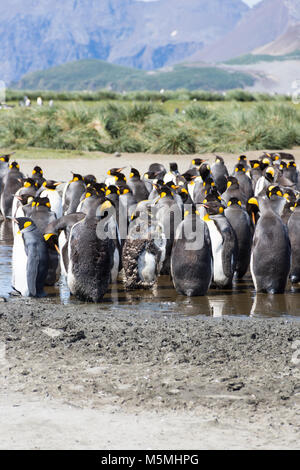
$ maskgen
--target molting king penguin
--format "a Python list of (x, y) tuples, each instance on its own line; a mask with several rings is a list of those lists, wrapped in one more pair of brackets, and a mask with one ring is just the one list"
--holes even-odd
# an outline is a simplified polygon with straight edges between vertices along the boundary
[(277, 213), (272, 208), (271, 201), (265, 196), (249, 200), (257, 203), (260, 211), (260, 217), (257, 223), (254, 235), (252, 249), (250, 267), (253, 280), (256, 292), (265, 292), (271, 294), (284, 293), (289, 275), (291, 263), (291, 246), (287, 228)]
[(41, 297), (45, 296), (44, 287), (48, 271), (49, 263), (49, 255), (46, 243), (42, 235), (34, 223), (30, 218), (17, 218), (13, 221), (18, 225), (19, 231), (15, 234), (13, 248), (12, 285), (15, 291), (19, 292), (23, 297)]
[(122, 254), (122, 265), (124, 269), (124, 275), (123, 279), (126, 290), (151, 288), (155, 283), (160, 272), (165, 258), (166, 246), (166, 241), (163, 229), (160, 223), (156, 221), (151, 210), (151, 201), (141, 201), (136, 208), (136, 212), (132, 215), (127, 237), (124, 244)]
[[(104, 226), (110, 216), (107, 209), (98, 216), (87, 216), (72, 227), (68, 244), (68, 255), (69, 259), (67, 277), (67, 283), (71, 293), (72, 294), (82, 300), (96, 303), (102, 300), (109, 287), (114, 262), (115, 242), (104, 234)], [(102, 225), (99, 228), (98, 224)]]
[(197, 210), (191, 205), (188, 211), (186, 211), (184, 219), (177, 228), (171, 255), (171, 275), (174, 286), (177, 292), (189, 297), (194, 296), (202, 296), (206, 295), (212, 281), (213, 269), (213, 262), (211, 242), (208, 227), (201, 219)]

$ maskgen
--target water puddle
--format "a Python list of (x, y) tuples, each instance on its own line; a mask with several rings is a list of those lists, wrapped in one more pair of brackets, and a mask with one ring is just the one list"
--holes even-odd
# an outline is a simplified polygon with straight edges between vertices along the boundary
[[(232, 290), (219, 290), (211, 289), (206, 297), (195, 297), (190, 299), (176, 293), (169, 276), (161, 276), (157, 285), (154, 289), (145, 291), (141, 290), (129, 292), (125, 291), (121, 280), (106, 294), (101, 305), (102, 309), (112, 313), (116, 310), (122, 309), (124, 313), (134, 311), (143, 314), (177, 314), (190, 317), (197, 316), (221, 317), (225, 316), (240, 317), (273, 317), (300, 320), (300, 286), (294, 287), (288, 285), (286, 294), (273, 296), (264, 294), (255, 295), (254, 287), (250, 275), (246, 275), (244, 280), (235, 283)], [(0, 227), (0, 297), (4, 297), (13, 301), (13, 297), (10, 296), (11, 288), (12, 231), (10, 222), (1, 222)], [(57, 286), (45, 288), (47, 295), (51, 298), (54, 304), (82, 304), (71, 296), (65, 281), (61, 279)]]

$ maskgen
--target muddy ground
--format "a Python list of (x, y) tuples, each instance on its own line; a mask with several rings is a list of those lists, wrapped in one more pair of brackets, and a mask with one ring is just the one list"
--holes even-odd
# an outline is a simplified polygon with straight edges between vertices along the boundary
[(0, 448), (63, 449), (300, 449), (300, 346), (300, 323), (280, 319), (186, 318), (179, 315), (165, 316), (158, 312), (144, 316), (116, 311), (109, 314), (99, 305), (55, 305), (49, 300), (20, 300), (0, 304), (0, 344), (2, 349), (0, 399)]
[[(16, 299), (0, 303), (0, 449), (238, 449), (300, 449), (300, 342), (300, 322), (289, 319), (184, 317), (180, 313), (168, 315), (159, 310), (143, 314), (120, 309), (108, 310), (101, 305), (73, 303), (63, 305), (48, 298), (42, 299)], [(47, 162), (47, 169), (54, 179), (60, 162), (53, 163)], [(70, 170), (80, 163), (75, 160), (65, 168)], [(40, 162), (45, 169), (46, 162)]]

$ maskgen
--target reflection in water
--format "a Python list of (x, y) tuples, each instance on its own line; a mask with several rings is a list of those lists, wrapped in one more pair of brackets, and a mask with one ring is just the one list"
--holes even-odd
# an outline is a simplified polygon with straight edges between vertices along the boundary
[[(160, 276), (158, 285), (151, 290), (142, 290), (125, 292), (121, 278), (105, 296), (100, 308), (111, 313), (121, 308), (124, 313), (134, 311), (146, 315), (152, 315), (156, 313), (169, 315), (173, 314), (185, 316), (212, 316), (216, 318), (225, 316), (262, 317), (277, 317), (290, 316), (300, 320), (300, 305), (299, 301), (300, 287), (288, 287), (286, 295), (279, 295), (255, 294), (251, 276), (247, 275), (243, 281), (236, 282), (232, 290), (225, 290), (211, 289), (205, 297), (188, 298), (180, 295), (174, 289), (169, 276)], [(12, 235), (11, 222), (0, 222), (0, 297), (8, 297), (11, 290), (11, 268), (12, 246)], [(81, 304), (81, 302), (70, 295), (65, 279), (61, 278), (57, 286), (45, 288), (48, 296), (57, 304)]]

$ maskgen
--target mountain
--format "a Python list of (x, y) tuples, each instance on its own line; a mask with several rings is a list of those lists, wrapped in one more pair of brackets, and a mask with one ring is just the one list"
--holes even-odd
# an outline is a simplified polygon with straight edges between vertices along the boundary
[(0, 41), (1, 79), (9, 83), (20, 79), (24, 74), (81, 59), (95, 58), (118, 64), (149, 70), (180, 62), (230, 32), (249, 10), (246, 4), (241, 0), (162, 0), (148, 2), (133, 0), (54, 0), (10, 0), (9, 6), (5, 0), (0, 0)]
[(276, 56), (281, 55), (290, 54), (297, 50), (300, 51), (300, 23), (298, 23), (289, 27), (286, 32), (270, 43), (258, 48), (253, 51), (253, 54), (266, 54)]
[[(200, 61), (219, 62), (243, 55), (256, 50), (260, 53), (268, 53), (262, 51), (261, 47), (278, 40), (278, 38), (286, 35), (293, 28), (298, 28), (300, 24), (300, 0), (263, 0), (258, 4), (247, 12), (230, 32), (222, 38), (207, 46), (190, 57), (189, 61)], [(284, 53), (279, 50), (279, 54)]]
[(53, 67), (43, 71), (33, 72), (23, 77), (19, 82), (14, 84), (14, 88), (26, 90), (55, 90), (59, 91), (72, 90), (94, 90), (106, 88), (118, 92), (138, 90), (158, 90), (162, 89), (175, 90), (181, 88), (186, 88), (190, 90), (200, 89), (221, 91), (236, 88), (242, 88), (253, 85), (254, 81), (251, 76), (242, 72), (235, 72), (224, 70), (220, 67), (192, 66), (177, 65), (166, 71), (149, 72), (121, 66), (94, 59), (85, 59)]

